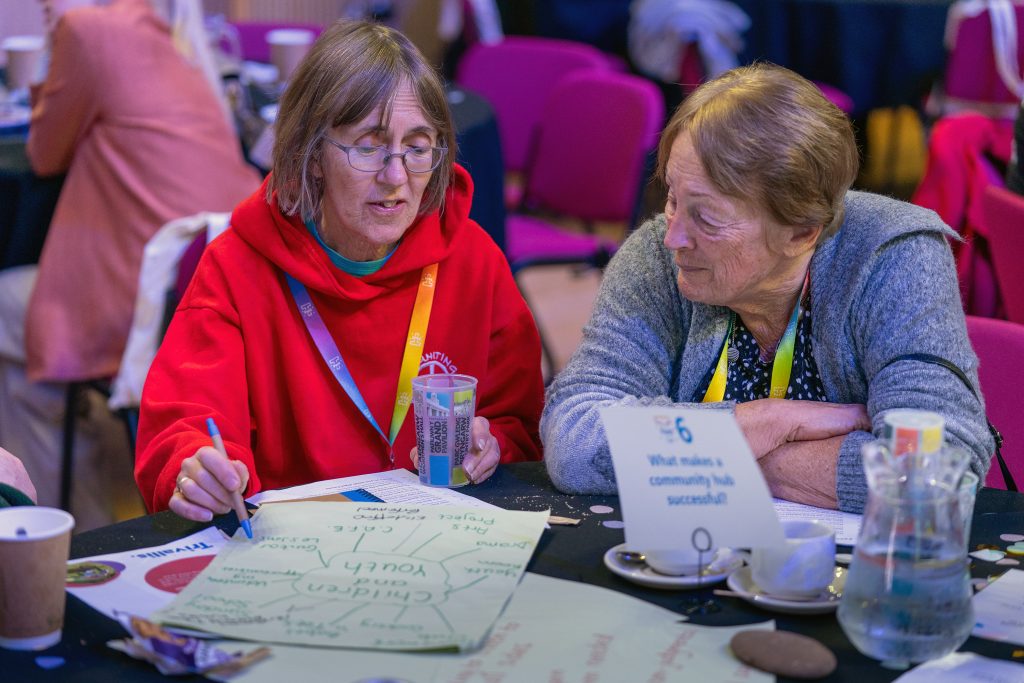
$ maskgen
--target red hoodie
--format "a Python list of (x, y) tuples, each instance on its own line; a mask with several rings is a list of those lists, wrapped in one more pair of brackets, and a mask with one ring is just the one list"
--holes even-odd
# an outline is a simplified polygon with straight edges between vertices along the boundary
[[(391, 421), (401, 361), (421, 271), (426, 264), (439, 263), (438, 279), (419, 373), (460, 372), (478, 378), (477, 414), (488, 418), (504, 462), (541, 459), (538, 423), (543, 397), (539, 338), (532, 316), (516, 286), (502, 252), (481, 227), (467, 218), (473, 189), (469, 175), (458, 166), (442, 212), (419, 217), (385, 265), (374, 274), (357, 279), (336, 267), (297, 217), (286, 217), (265, 201), (265, 186), (235, 208), (231, 228), (208, 246), (151, 367), (143, 392), (135, 473), (144, 500), (151, 511), (167, 508), (182, 461), (211, 441), (204, 422), (210, 415), (216, 419), (230, 457), (245, 463), (251, 474), (246, 496), (262, 490), (391, 469), (387, 444), (356, 408), (315, 347), (286, 284), (284, 270), (305, 285), (378, 424), (386, 430)], [(413, 468), (409, 454), (415, 443), (411, 409), (394, 443), (395, 467)]]

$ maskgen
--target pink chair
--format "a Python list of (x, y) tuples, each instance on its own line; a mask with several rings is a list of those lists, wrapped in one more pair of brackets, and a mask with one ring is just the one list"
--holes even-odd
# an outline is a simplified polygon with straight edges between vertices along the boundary
[(499, 43), (488, 45), (478, 43), (470, 48), (459, 62), (455, 79), (458, 84), (483, 96), (494, 108), (499, 128), (505, 167), (508, 171), (523, 172), (527, 166), (545, 103), (555, 84), (564, 76), (573, 70), (593, 68), (613, 69), (611, 61), (597, 48), (583, 43), (539, 37), (509, 36)]
[(995, 275), (1006, 316), (1011, 321), (1024, 324), (1024, 198), (1000, 186), (990, 186), (985, 190), (982, 200), (983, 222)]
[[(989, 420), (1000, 430), (1004, 439), (1002, 453), (1012, 476), (1017, 483), (1024, 481), (1024, 422), (1020, 418), (1020, 389), (1024, 382), (1024, 364), (1020, 363), (1024, 355), (1024, 325), (995, 319), (967, 316), (967, 328), (970, 340), (979, 358), (979, 378)], [(998, 465), (994, 458), (984, 485), (997, 488), (1007, 488)]]
[[(639, 200), (664, 116), (663, 98), (657, 87), (646, 79), (605, 69), (591, 69), (571, 72), (556, 84), (542, 110), (536, 152), (527, 169), (523, 207), (530, 211), (580, 221), (587, 225), (597, 221), (634, 225)], [(569, 232), (538, 216), (521, 212), (510, 214), (506, 221), (506, 253), (515, 274), (531, 266), (580, 263), (602, 268), (618, 245), (614, 241), (591, 234)], [(545, 354), (550, 364), (551, 356), (545, 344)]]
[[(960, 18), (955, 27), (948, 27), (946, 32), (955, 31), (955, 38), (947, 59), (943, 88), (938, 97), (939, 111), (954, 111), (969, 108), (997, 117), (1013, 117), (1022, 95), (1010, 92), (1000, 76), (995, 58), (991, 11), (986, 9), (976, 15)], [(1024, 30), (1024, 4), (1013, 3), (1018, 36), (1016, 66), (1018, 76), (1024, 61)]]

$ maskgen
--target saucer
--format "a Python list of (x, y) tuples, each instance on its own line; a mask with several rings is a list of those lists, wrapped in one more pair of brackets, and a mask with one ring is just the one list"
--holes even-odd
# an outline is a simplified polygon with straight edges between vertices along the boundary
[(714, 557), (701, 575), (690, 575), (674, 576), (658, 573), (645, 564), (629, 563), (623, 562), (616, 553), (627, 549), (626, 543), (611, 547), (604, 555), (604, 563), (609, 570), (623, 578), (643, 586), (667, 590), (703, 588), (720, 582), (743, 565), (744, 558), (741, 554), (726, 548), (717, 549)]
[(795, 600), (782, 598), (765, 593), (753, 582), (750, 566), (744, 566), (728, 577), (727, 585), (730, 589), (739, 593), (750, 594), (738, 596), (750, 603), (768, 610), (792, 614), (822, 614), (833, 612), (838, 606), (849, 570), (836, 566), (833, 581), (820, 596), (807, 600)]

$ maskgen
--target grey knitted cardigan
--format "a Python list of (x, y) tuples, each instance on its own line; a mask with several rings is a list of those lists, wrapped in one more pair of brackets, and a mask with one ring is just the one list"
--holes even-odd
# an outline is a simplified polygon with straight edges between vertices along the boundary
[[(820, 245), (811, 260), (812, 352), (829, 402), (866, 404), (875, 435), (881, 434), (883, 412), (894, 408), (911, 408), (937, 412), (945, 417), (947, 439), (972, 453), (971, 467), (983, 480), (994, 448), (982, 405), (948, 369), (930, 363), (891, 360), (907, 353), (930, 353), (954, 362), (978, 386), (976, 357), (968, 340), (953, 258), (945, 237), (954, 235), (933, 212), (878, 195), (851, 191), (846, 197), (844, 222), (837, 234)], [(548, 472), (555, 486), (566, 493), (616, 493), (615, 477), (597, 408), (609, 405), (688, 405), (708, 369), (716, 362), (727, 330), (729, 309), (692, 302), (679, 295), (671, 252), (664, 247), (665, 217), (657, 216), (632, 234), (610, 263), (579, 348), (549, 389), (540, 427)], [(861, 446), (875, 437), (867, 432), (853, 432), (843, 440), (838, 462), (836, 494), (842, 511), (861, 512), (868, 494), (860, 454)], [(732, 409), (731, 402), (714, 406)]]

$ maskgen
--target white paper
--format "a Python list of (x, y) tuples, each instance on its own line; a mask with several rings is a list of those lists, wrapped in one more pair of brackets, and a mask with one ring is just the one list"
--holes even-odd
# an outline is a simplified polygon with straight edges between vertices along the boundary
[(69, 567), (77, 566), (86, 576), (96, 573), (83, 563), (102, 564), (115, 574), (103, 583), (68, 585), (67, 591), (85, 602), (91, 607), (114, 619), (116, 610), (147, 618), (158, 609), (170, 603), (179, 591), (210, 562), (227, 541), (218, 528), (211, 527), (199, 532), (165, 545), (70, 560)]
[[(273, 645), (272, 657), (249, 668), (231, 681), (255, 683), (308, 680), (357, 681), (401, 681), (405, 683), (487, 683), (552, 682), (619, 683), (637, 681), (714, 681), (718, 683), (770, 683), (775, 677), (745, 666), (732, 656), (727, 643), (737, 631), (755, 629), (774, 630), (774, 621), (735, 627), (703, 627), (681, 622), (677, 613), (617, 592), (589, 585), (526, 573), (482, 651), (462, 655), (351, 651)], [(252, 643), (224, 642), (223, 647), (230, 651), (251, 649)]]
[(924, 663), (899, 677), (894, 683), (1021, 683), (1024, 679), (1024, 664), (989, 658), (970, 652), (955, 652), (941, 658)]
[(765, 480), (734, 417), (726, 411), (690, 409), (678, 407), (609, 407), (601, 410), (617, 480), (628, 547), (645, 551), (718, 547), (746, 547), (783, 544), (784, 538)]
[(421, 484), (417, 475), (407, 470), (399, 469), (376, 473), (328, 480), (282, 489), (260, 491), (246, 500), (254, 505), (287, 500), (296, 500), (335, 495), (358, 502), (378, 502), (420, 505), (452, 505), (464, 507), (496, 508), (498, 507), (451, 489), (428, 487)]
[(263, 506), (253, 519), (254, 539), (248, 541), (240, 531), (224, 546), (213, 561), (170, 604), (153, 615), (159, 622), (199, 629), (228, 637), (287, 644), (392, 650), (478, 649), (516, 588), (541, 534), (548, 512), (370, 503), (295, 502)]
[(972, 598), (976, 624), (971, 634), (978, 637), (1024, 645), (1024, 571), (1011, 568)]
[(816, 507), (779, 499), (773, 499), (774, 507), (780, 521), (793, 520), (818, 520), (830, 526), (835, 532), (835, 543), (842, 545), (855, 545), (859, 533), (862, 517), (861, 515)]

